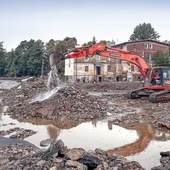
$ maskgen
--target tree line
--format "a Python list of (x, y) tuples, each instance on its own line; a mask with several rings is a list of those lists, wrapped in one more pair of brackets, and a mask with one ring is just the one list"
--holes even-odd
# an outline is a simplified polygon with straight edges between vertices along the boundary
[[(49, 58), (50, 54), (55, 53), (62, 53), (66, 51), (67, 49), (71, 49), (74, 48), (77, 43), (77, 39), (74, 37), (72, 38), (68, 37), (64, 38), (66, 39), (60, 40), (56, 40), (52, 39), (47, 43), (45, 43), (41, 40), (36, 40), (36, 41), (32, 39), (29, 41), (25, 40), (20, 43), (16, 48), (11, 50), (10, 52), (6, 52), (6, 51), (3, 47), (3, 42), (0, 42), (0, 76), (16, 77), (29, 76), (36, 76), (47, 75), (50, 70), (49, 62)], [(134, 28), (133, 34), (131, 35), (129, 39), (130, 41), (150, 39), (153, 40), (157, 40), (160, 36), (154, 29), (150, 24), (143, 23), (138, 25)], [(169, 58), (169, 54), (165, 54), (160, 51), (158, 53), (154, 55), (152, 59), (153, 59), (155, 65), (169, 65), (170, 61)], [(101, 40), (97, 42), (97, 41), (94, 35), (91, 41), (87, 42), (82, 45), (92, 45), (98, 43), (102, 43), (106, 44), (108, 42), (105, 40)], [(61, 61), (58, 66), (58, 70), (60, 77), (64, 77), (64, 61)], [(170, 42), (166, 40), (165, 43), (170, 43)]]

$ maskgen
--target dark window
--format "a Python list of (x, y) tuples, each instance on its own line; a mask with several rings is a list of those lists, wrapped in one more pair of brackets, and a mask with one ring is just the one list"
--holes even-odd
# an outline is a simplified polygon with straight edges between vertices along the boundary
[(149, 49), (152, 49), (153, 47), (153, 45), (151, 44), (149, 44)]
[(148, 49), (148, 45), (149, 46), (146, 42), (145, 47), (145, 49)]
[(107, 66), (107, 71), (110, 72), (111, 70), (111, 66)]
[(85, 66), (85, 72), (88, 72), (89, 68), (88, 66)]
[(132, 63), (131, 67), (131, 71), (132, 71), (136, 70), (134, 69), (134, 65)]
[(85, 56), (87, 57), (84, 57), (84, 61), (89, 61), (89, 57)]

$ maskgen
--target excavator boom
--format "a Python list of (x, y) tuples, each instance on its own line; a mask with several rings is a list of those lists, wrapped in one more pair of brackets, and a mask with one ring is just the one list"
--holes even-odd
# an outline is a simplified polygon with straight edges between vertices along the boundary
[[(91, 46), (87, 46), (77, 47), (73, 50), (69, 50), (62, 54), (52, 54), (50, 57), (50, 65), (52, 66), (56, 64), (62, 60), (72, 58), (87, 57), (91, 57), (95, 55), (100, 55), (100, 56), (109, 58), (116, 59), (129, 62), (135, 65), (139, 68), (141, 75), (145, 81), (145, 82), (142, 88), (132, 90), (128, 92), (127, 97), (131, 99), (135, 99), (140, 98), (143, 96), (149, 96), (149, 100), (152, 102), (169, 101), (170, 101), (170, 72), (169, 68), (160, 67), (154, 68), (150, 68), (150, 67), (146, 60), (141, 56), (131, 52), (109, 47), (104, 44), (95, 44)], [(153, 84), (151, 83), (152, 75), (156, 69), (158, 70), (159, 68), (161, 77), (159, 84)]]
[(117, 59), (125, 61), (127, 61), (134, 64), (138, 67), (141, 74), (144, 78), (146, 76), (148, 69), (149, 71), (149, 66), (145, 59), (142, 57), (134, 53), (129, 52), (121, 50), (114, 48), (107, 47), (106, 45), (102, 44), (97, 44), (90, 46), (86, 46), (75, 48), (75, 49), (71, 51), (67, 51), (64, 55), (64, 58), (62, 59), (73, 58), (86, 57), (90, 57), (97, 54), (98, 55), (109, 58)]

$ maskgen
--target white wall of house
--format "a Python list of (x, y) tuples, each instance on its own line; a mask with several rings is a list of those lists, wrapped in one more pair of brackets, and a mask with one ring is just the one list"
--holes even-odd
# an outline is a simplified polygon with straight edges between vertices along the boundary
[[(75, 75), (79, 75), (83, 76), (88, 75), (94, 75), (94, 64), (92, 63), (77, 63), (77, 66), (75, 63)], [(88, 67), (88, 71), (85, 71), (85, 67), (87, 66)]]
[(75, 67), (74, 59), (65, 59), (65, 76), (74, 76), (74, 65)]

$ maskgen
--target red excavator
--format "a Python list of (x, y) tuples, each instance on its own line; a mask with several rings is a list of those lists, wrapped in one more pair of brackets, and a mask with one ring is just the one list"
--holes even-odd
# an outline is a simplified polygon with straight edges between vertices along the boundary
[(170, 68), (162, 66), (152, 67), (150, 67), (146, 60), (143, 57), (131, 52), (121, 50), (114, 48), (109, 47), (104, 44), (95, 44), (91, 46), (86, 46), (78, 47), (72, 50), (68, 50), (68, 51), (60, 55), (57, 55), (53, 54), (49, 57), (52, 58), (52, 65), (56, 64), (61, 60), (72, 58), (87, 57), (91, 57), (95, 55), (99, 55), (105, 57), (116, 59), (120, 60), (127, 61), (134, 64), (138, 67), (141, 74), (144, 80), (143, 87), (129, 91), (127, 95), (128, 99), (135, 99), (140, 98), (146, 96), (148, 96), (150, 101), (154, 103), (159, 102), (161, 102), (170, 101)]

